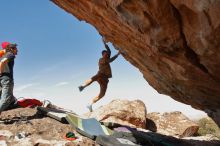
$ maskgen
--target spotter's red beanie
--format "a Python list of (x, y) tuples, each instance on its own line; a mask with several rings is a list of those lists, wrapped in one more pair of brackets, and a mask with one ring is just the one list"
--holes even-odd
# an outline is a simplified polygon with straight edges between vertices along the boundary
[(0, 45), (2, 45), (2, 49), (6, 49), (7, 46), (11, 44), (8, 42), (4, 42)]

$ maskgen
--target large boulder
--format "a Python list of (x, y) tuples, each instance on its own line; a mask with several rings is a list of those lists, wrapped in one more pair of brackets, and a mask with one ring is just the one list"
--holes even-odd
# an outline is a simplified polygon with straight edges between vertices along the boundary
[[(151, 113), (147, 114), (147, 118), (153, 121), (156, 126), (156, 131), (159, 133), (166, 135), (174, 136), (183, 137), (193, 136), (198, 131), (199, 127), (196, 123), (192, 121), (180, 112), (174, 112), (166, 113), (162, 114), (154, 112), (155, 113)], [(148, 129), (149, 129), (153, 128), (151, 126), (150, 128), (148, 124)]]
[(104, 36), (106, 40), (112, 42), (117, 48), (121, 48), (124, 58), (138, 68), (150, 85), (156, 89), (160, 93), (165, 94), (182, 103), (189, 104), (194, 108), (202, 110), (206, 112), (220, 125), (220, 68), (220, 0), (70, 0), (51, 0), (56, 4), (79, 19), (84, 20), (94, 26), (100, 34)]
[(100, 121), (103, 122), (111, 122), (129, 126), (134, 127), (145, 128), (146, 126), (146, 109), (145, 105), (142, 101), (138, 100), (131, 101), (125, 100), (113, 100), (113, 101), (106, 105), (101, 107), (94, 111), (90, 113), (88, 113), (86, 117), (91, 118), (95, 118)]

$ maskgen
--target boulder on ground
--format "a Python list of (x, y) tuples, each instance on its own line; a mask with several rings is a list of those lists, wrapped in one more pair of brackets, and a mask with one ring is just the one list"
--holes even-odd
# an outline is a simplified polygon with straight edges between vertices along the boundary
[(113, 100), (113, 101), (106, 105), (101, 107), (94, 111), (90, 113), (86, 114), (86, 117), (92, 118), (96, 118), (98, 120), (102, 122), (110, 122), (117, 123), (123, 125), (132, 126), (130, 127), (146, 128), (146, 113), (147, 113), (145, 105), (142, 101), (138, 100), (131, 101), (127, 100)]
[[(166, 113), (162, 114), (158, 113), (149, 113), (147, 116), (147, 118), (154, 122), (156, 127), (156, 130), (154, 126), (153, 128), (157, 131), (156, 132), (167, 135), (173, 136), (184, 137), (193, 136), (198, 131), (199, 127), (196, 123), (192, 121), (180, 112), (169, 112), (171, 113)], [(147, 127), (148, 129), (152, 129), (151, 127)]]

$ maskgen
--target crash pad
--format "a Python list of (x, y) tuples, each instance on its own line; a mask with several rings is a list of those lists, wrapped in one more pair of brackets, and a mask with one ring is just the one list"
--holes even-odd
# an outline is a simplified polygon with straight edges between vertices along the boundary
[(100, 122), (101, 124), (109, 128), (115, 128), (123, 126), (122, 125), (117, 123), (109, 122)]
[[(137, 131), (133, 133), (121, 132), (116, 132), (116, 131), (111, 135), (101, 135), (96, 138), (96, 143), (105, 146), (152, 146), (152, 139), (149, 139), (149, 137), (146, 137), (142, 135)], [(161, 143), (159, 143), (155, 145), (158, 146), (172, 146), (170, 145), (165, 145)]]
[(96, 138), (96, 143), (104, 146), (142, 146), (137, 144), (136, 144), (131, 141), (127, 139), (120, 138), (116, 138), (113, 136), (103, 135), (101, 135)]
[(37, 110), (41, 113), (49, 117), (59, 121), (63, 123), (69, 123), (67, 122), (65, 117), (67, 116), (67, 113), (64, 111), (56, 109), (47, 108), (41, 107), (37, 107)]
[(67, 120), (69, 124), (71, 124), (73, 128), (75, 128), (77, 132), (89, 138), (94, 140), (97, 136), (102, 135), (108, 135), (112, 134), (112, 131), (110, 129), (103, 125), (101, 125), (101, 123), (94, 118), (92, 118), (84, 119), (72, 114), (68, 114), (66, 117), (66, 121)]

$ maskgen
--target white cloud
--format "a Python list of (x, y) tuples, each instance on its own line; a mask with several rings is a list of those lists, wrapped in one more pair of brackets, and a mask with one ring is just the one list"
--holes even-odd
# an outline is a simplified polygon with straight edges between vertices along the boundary
[(14, 91), (17, 92), (21, 92), (28, 88), (29, 88), (35, 85), (36, 84), (24, 84), (26, 85), (21, 85), (17, 87), (16, 87)]
[(60, 82), (54, 85), (57, 87), (64, 86), (69, 84), (69, 82)]

